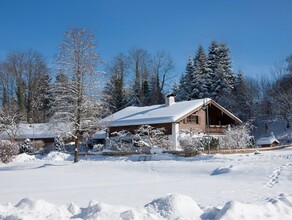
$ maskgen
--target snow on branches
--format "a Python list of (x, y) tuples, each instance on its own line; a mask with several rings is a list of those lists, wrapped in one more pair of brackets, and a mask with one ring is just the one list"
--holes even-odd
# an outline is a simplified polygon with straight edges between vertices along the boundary
[(155, 128), (149, 125), (141, 125), (135, 132), (135, 136), (140, 139), (140, 143), (142, 141), (148, 145), (149, 146), (159, 146), (164, 148), (167, 149), (170, 147), (170, 143), (168, 140), (167, 136), (165, 135), (166, 129), (164, 128)]
[(252, 128), (252, 127), (249, 123), (245, 123), (237, 126), (231, 127), (230, 127), (225, 131), (225, 135), (224, 137), (220, 139), (220, 148), (234, 149), (245, 148), (251, 145), (251, 142), (250, 131)]
[(170, 142), (168, 139), (167, 135), (165, 135), (165, 128), (155, 128), (149, 125), (142, 125), (136, 130), (132, 133), (128, 131), (125, 130), (117, 132), (113, 132), (111, 135), (113, 136), (110, 143), (112, 149), (118, 150), (125, 151), (133, 149), (140, 151), (140, 152), (145, 151), (145, 148), (149, 148), (154, 146), (158, 146), (163, 148), (165, 149), (169, 149), (170, 147)]

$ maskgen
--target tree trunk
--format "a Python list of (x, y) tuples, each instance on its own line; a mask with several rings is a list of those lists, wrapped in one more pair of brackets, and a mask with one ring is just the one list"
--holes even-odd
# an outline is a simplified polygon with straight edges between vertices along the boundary
[(75, 143), (74, 158), (74, 163), (77, 163), (78, 161), (78, 150), (80, 142), (79, 136), (77, 136), (76, 140), (75, 138)]

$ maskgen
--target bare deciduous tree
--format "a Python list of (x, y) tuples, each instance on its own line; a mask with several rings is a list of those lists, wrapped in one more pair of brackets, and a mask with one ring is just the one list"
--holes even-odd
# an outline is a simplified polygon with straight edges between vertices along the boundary
[[(102, 72), (97, 70), (97, 68), (102, 62), (100, 55), (95, 51), (96, 47), (94, 40), (95, 36), (92, 32), (84, 28), (73, 28), (65, 32), (64, 40), (60, 43), (59, 52), (57, 58), (57, 63), (59, 67), (59, 72), (69, 77), (70, 83), (69, 83), (63, 85), (63, 90), (67, 91), (65, 95), (57, 97), (53, 105), (55, 109), (53, 120), (60, 122), (73, 123), (73, 129), (71, 134), (75, 141), (75, 153), (74, 162), (78, 162), (78, 148), (82, 138), (82, 134), (88, 127), (87, 122), (92, 121), (97, 117), (99, 105), (97, 101), (97, 94), (94, 90), (101, 84), (102, 80), (101, 76)], [(67, 106), (63, 105), (67, 102)], [(61, 105), (62, 108), (58, 110)]]
[(40, 93), (41, 84), (44, 76), (50, 74), (46, 64), (45, 60), (41, 54), (36, 51), (32, 50), (27, 51), (18, 51), (10, 52), (1, 66), (1, 79), (3, 79), (1, 88), (2, 92), (2, 104), (4, 108), (9, 106), (15, 99), (17, 103), (20, 119), (28, 122), (32, 120), (33, 121), (40, 121), (43, 119), (40, 116), (44, 106), (40, 103), (41, 99), (42, 93)]
[(172, 79), (172, 72), (174, 69), (174, 63), (172, 57), (168, 54), (164, 52), (160, 51), (158, 51), (154, 56), (152, 62), (152, 73), (151, 79), (152, 77), (151, 84), (151, 103), (149, 104), (160, 104), (164, 102), (163, 92), (169, 80)]
[(139, 48), (134, 48), (129, 51), (128, 59), (129, 63), (129, 67), (135, 76), (134, 80), (133, 89), (133, 97), (131, 103), (132, 104), (136, 106), (143, 106), (145, 103), (145, 99), (148, 99), (145, 96), (143, 88), (143, 84), (148, 81), (150, 74), (150, 65), (151, 59), (150, 55), (146, 50)]
[(286, 128), (288, 128), (291, 126), (290, 123), (290, 118), (292, 115), (292, 98), (291, 100), (292, 94), (292, 77), (289, 73), (277, 81), (273, 87), (273, 91), (271, 92), (275, 105), (274, 112), (278, 115), (282, 117), (287, 123)]

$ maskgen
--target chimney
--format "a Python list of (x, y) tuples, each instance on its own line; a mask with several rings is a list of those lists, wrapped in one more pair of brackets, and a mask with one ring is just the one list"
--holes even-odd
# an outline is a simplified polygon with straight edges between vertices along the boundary
[(173, 104), (174, 102), (175, 104), (175, 94), (171, 93), (170, 93), (166, 95), (166, 106), (169, 106)]

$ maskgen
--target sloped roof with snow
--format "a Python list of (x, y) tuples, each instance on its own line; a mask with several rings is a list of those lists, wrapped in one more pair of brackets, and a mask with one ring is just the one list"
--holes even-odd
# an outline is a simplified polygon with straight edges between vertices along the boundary
[(263, 137), (257, 140), (256, 145), (260, 146), (261, 145), (271, 145), (271, 144), (275, 143), (279, 144), (279, 142), (272, 133), (269, 137)]
[[(21, 123), (18, 128), (16, 132), (16, 138), (19, 139), (27, 139), (25, 138), (33, 139), (50, 138), (54, 138), (58, 136), (58, 135), (65, 136), (66, 133), (70, 131), (72, 124), (70, 123), (32, 123), (34, 124)], [(9, 135), (5, 132), (1, 132), (0, 135), (3, 139), (8, 138), (9, 138)]]
[[(111, 127), (133, 125), (150, 124), (171, 123), (176, 122), (186, 115), (201, 108), (205, 103), (209, 103), (212, 99), (199, 99), (195, 100), (178, 102), (175, 102), (168, 106), (164, 104), (160, 105), (147, 106), (143, 107), (133, 107), (133, 106), (123, 109), (104, 119), (104, 121), (108, 122), (110, 128)], [(241, 120), (237, 118), (221, 106), (219, 106), (223, 109), (230, 115), (231, 115), (239, 121)]]

